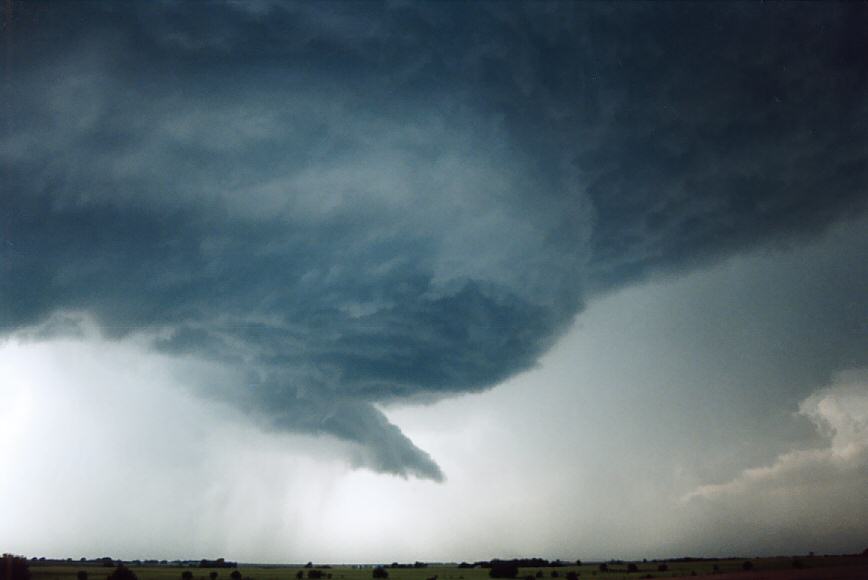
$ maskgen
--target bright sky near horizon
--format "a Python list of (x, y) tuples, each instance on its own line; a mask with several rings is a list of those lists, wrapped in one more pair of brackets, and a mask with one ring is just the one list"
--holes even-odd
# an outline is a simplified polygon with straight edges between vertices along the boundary
[(868, 129), (868, 9), (865, 5), (583, 4), (570, 3), (324, 4), (213, 2), (194, 6), (176, 2), (7, 4), (0, 162), (0, 547), (27, 555), (176, 559), (220, 556), (244, 562), (332, 562), (453, 561), (522, 556), (573, 559), (856, 552), (868, 543)]

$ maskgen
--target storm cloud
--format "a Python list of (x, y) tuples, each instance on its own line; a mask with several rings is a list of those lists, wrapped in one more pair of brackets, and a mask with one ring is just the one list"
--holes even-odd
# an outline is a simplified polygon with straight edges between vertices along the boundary
[(109, 337), (143, 336), (159, 351), (223, 363), (238, 384), (215, 392), (254, 414), (269, 428), (329, 435), (361, 445), (367, 467), (386, 472), (438, 479), (444, 477), (434, 460), (387, 421), (377, 404), (432, 399), (487, 389), (534, 365), (568, 327), (588, 299), (656, 273), (686, 270), (758, 245), (790, 242), (864, 211), (868, 178), (867, 9), (860, 5), (688, 5), (464, 4), (408, 6), (397, 4), (262, 4), (28, 5), (17, 8), (4, 83), (0, 225), (0, 325), (8, 336), (68, 314), (87, 316)]

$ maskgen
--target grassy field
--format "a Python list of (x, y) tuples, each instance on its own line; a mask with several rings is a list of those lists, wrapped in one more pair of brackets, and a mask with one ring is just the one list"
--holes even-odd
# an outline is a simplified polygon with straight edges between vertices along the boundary
[[(517, 578), (521, 580), (530, 577), (534, 580), (564, 580), (568, 572), (574, 571), (582, 578), (604, 578), (608, 580), (636, 579), (645, 577), (662, 578), (696, 575), (701, 576), (742, 571), (743, 559), (685, 561), (666, 561), (668, 570), (662, 572), (657, 569), (662, 562), (635, 562), (638, 570), (628, 574), (627, 563), (608, 563), (609, 572), (600, 572), (599, 563), (589, 563), (578, 566), (520, 568)], [(389, 580), (427, 580), (436, 576), (438, 580), (489, 580), (488, 569), (433, 565), (425, 568), (388, 568)], [(113, 569), (98, 565), (73, 562), (55, 563), (30, 562), (31, 580), (76, 580), (77, 573), (81, 570), (88, 572), (88, 580), (104, 580)], [(231, 568), (213, 569), (191, 566), (138, 566), (133, 564), (129, 566), (140, 580), (180, 580), (184, 569), (193, 573), (193, 580), (210, 580), (209, 572), (218, 572), (217, 580), (230, 580)], [(307, 570), (300, 566), (271, 566), (239, 565), (238, 569), (246, 580), (296, 580), (297, 572), (302, 571), (307, 579)], [(798, 557), (799, 566), (807, 569), (865, 565), (866, 558), (855, 556)], [(372, 567), (334, 566), (330, 568), (315, 568), (332, 575), (332, 580), (372, 580)], [(760, 558), (751, 560), (754, 570), (794, 570), (793, 557), (781, 558)]]

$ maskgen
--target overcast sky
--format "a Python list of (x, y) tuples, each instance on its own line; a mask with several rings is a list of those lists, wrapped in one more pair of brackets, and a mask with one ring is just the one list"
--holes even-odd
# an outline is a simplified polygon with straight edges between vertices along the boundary
[(535, 555), (575, 559), (861, 551), (868, 541), (868, 83), (868, 8), (854, 4), (308, 3), (6, 3), (0, 165), (0, 458), (0, 546), (25, 555), (154, 558), (218, 557), (259, 562), (449, 560)]

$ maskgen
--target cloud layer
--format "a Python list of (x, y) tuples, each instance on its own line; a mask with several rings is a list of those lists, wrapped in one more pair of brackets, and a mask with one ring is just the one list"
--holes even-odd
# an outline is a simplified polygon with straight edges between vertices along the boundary
[(592, 7), (571, 4), (442, 6), (288, 6), (216, 4), (207, 17), (186, 5), (25, 7), (18, 19), (7, 83), (0, 157), (3, 171), (0, 325), (7, 334), (44, 323), (59, 313), (84, 313), (110, 337), (143, 335), (160, 351), (218, 361), (229, 369), (227, 385), (213, 385), (219, 394), (258, 416), (267, 427), (333, 436), (362, 446), (366, 465), (384, 472), (441, 479), (438, 465), (384, 417), (376, 403), (441, 397), (486, 389), (532, 366), (570, 324), (587, 298), (657, 271), (687, 268), (750, 246), (809, 234), (864, 208), (868, 178), (868, 105), (864, 99), (867, 10), (860, 6), (774, 6), (751, 12), (740, 6)]

